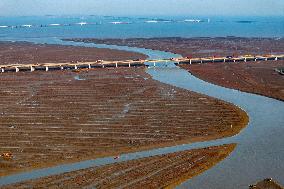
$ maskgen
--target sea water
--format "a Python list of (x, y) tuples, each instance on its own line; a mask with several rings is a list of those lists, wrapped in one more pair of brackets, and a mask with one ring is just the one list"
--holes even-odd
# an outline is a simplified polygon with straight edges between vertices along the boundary
[(46, 16), (7, 17), (0, 17), (0, 40), (11, 39), (45, 38), (49, 37), (66, 38), (78, 37), (113, 38), (128, 38), (139, 37), (143, 38), (156, 37), (223, 37), (227, 36), (250, 37), (271, 37), (280, 38), (284, 37), (284, 17), (201, 17), (191, 16), (169, 17), (126, 17), (104, 16), (88, 15), (90, 16), (58, 16), (48, 15)]

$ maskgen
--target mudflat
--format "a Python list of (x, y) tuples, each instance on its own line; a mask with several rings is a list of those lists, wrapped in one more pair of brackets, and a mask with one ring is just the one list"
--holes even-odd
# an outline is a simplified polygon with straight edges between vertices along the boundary
[(260, 181), (254, 185), (250, 185), (249, 188), (250, 189), (283, 189), (283, 187), (271, 178), (266, 178), (268, 179), (265, 179), (261, 181)]
[(169, 146), (184, 143), (209, 140), (231, 136), (236, 134), (247, 125), (248, 118), (245, 112), (231, 104), (203, 95), (167, 85), (151, 79), (150, 75), (146, 74), (144, 68), (118, 68), (116, 69), (97, 69), (79, 72), (63, 71), (41, 72), (2, 73), (0, 79), (1, 96), (0, 109), (0, 127), (1, 131), (0, 138), (0, 153), (9, 152), (13, 153), (13, 159), (9, 161), (0, 160), (0, 175), (6, 175), (36, 168), (107, 156), (117, 155), (121, 153), (145, 150), (163, 146)]
[(116, 60), (141, 59), (145, 59), (148, 57), (143, 54), (125, 51), (117, 50), (106, 49), (94, 48), (82, 47), (70, 46), (54, 45), (40, 44), (36, 44), (25, 42), (5, 42), (1, 41), (0, 44), (0, 65), (13, 64), (31, 64), (42, 63), (55, 63), (78, 62), (84, 62), (100, 60)]
[(194, 75), (198, 77), (203, 80), (219, 85), (229, 88), (237, 89), (243, 91), (262, 95), (274, 98), (279, 100), (284, 101), (284, 75), (279, 74), (275, 69), (284, 67), (284, 61), (279, 61), (252, 62), (232, 63), (217, 63), (219, 64), (211, 63), (209, 64), (181, 65), (181, 67), (189, 71)]
[(104, 39), (84, 38), (64, 39), (67, 40), (81, 42), (91, 43), (110, 44), (144, 48), (165, 51), (181, 54), (184, 57), (195, 57), (222, 56), (235, 55), (233, 56), (244, 55), (249, 55), (279, 54), (282, 53), (283, 55), (284, 43), (284, 38), (254, 38), (232, 37), (202, 37), (192, 38), (170, 37), (166, 38), (140, 38), (118, 39)]
[(217, 146), (200, 149), (183, 151), (169, 154), (149, 157), (97, 167), (92, 167), (90, 168), (72, 172), (59, 175), (51, 176), (10, 185), (3, 187), (3, 189), (8, 189), (17, 188), (21, 189), (28, 188), (101, 188), (147, 188), (151, 189), (162, 188), (172, 188), (184, 181), (208, 169), (228, 156), (233, 150), (236, 144), (228, 144), (230, 145)]

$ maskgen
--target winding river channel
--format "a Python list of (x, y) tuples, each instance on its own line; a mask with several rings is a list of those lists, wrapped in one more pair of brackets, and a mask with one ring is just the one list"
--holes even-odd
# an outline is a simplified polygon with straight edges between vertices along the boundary
[[(151, 66), (146, 70), (155, 80), (175, 86), (207, 95), (232, 103), (246, 111), (250, 119), (249, 125), (242, 132), (235, 136), (217, 140), (187, 144), (127, 154), (122, 155), (119, 161), (125, 161), (139, 158), (185, 150), (222, 144), (237, 143), (237, 147), (231, 155), (221, 162), (209, 170), (185, 182), (176, 188), (209, 189), (230, 188), (247, 189), (249, 184), (255, 183), (257, 181), (270, 176), (282, 184), (284, 184), (284, 143), (283, 139), (284, 127), (284, 102), (279, 101), (274, 99), (247, 93), (214, 85), (196, 78), (187, 71), (176, 66), (171, 61), (166, 64), (156, 64), (156, 68)], [(98, 159), (63, 165), (4, 177), (0, 177), (0, 186), (26, 180), (38, 178), (91, 167), (97, 165), (103, 165), (118, 162), (112, 157), (107, 157)], [(179, 57), (180, 55), (164, 52), (138, 48), (123, 47), (107, 45), (101, 45), (62, 41), (56, 38), (25, 39), (25, 41), (40, 43), (57, 44), (117, 49), (138, 52), (148, 55), (150, 59), (161, 58)]]

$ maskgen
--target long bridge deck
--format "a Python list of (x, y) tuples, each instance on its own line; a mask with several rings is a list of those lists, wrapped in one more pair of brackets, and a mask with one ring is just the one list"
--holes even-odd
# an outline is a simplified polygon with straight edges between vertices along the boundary
[(172, 62), (176, 62), (178, 64), (193, 64), (221, 62), (238, 62), (257, 61), (284, 60), (284, 55), (271, 55), (267, 56), (251, 56), (229, 57), (218, 57), (196, 58), (174, 58), (164, 59), (142, 60), (134, 60), (112, 61), (102, 61), (102, 60), (91, 62), (64, 63), (57, 63), (23, 64), (14, 64), (0, 65), (0, 72), (12, 71), (16, 72), (23, 71), (30, 71), (32, 72), (38, 70), (42, 70), (49, 71), (49, 70), (80, 69), (102, 68), (109, 67), (131, 67), (146, 66), (145, 62), (146, 63), (152, 63), (153, 66), (156, 66), (156, 63)]

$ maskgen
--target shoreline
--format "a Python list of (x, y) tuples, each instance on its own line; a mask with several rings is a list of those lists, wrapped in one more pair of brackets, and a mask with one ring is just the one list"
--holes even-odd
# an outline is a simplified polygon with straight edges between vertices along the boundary
[(108, 38), (79, 38), (61, 39), (64, 41), (72, 41), (77, 42), (92, 43), (112, 45), (135, 47), (144, 48), (154, 50), (158, 50), (182, 55), (184, 57), (188, 56), (194, 58), (215, 56), (242, 55), (249, 54), (253, 55), (266, 54), (283, 54), (284, 42), (284, 38), (273, 38), (251, 37), (235, 37), (195, 37), (191, 38), (175, 37), (147, 38), (128, 38), (124, 39)]

